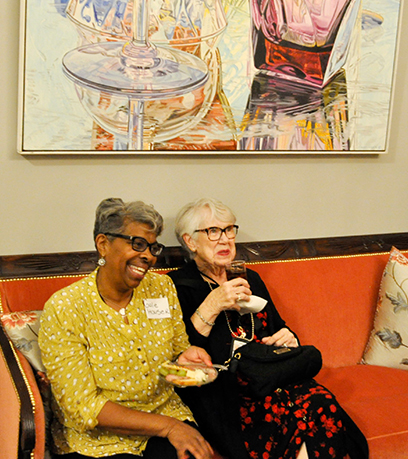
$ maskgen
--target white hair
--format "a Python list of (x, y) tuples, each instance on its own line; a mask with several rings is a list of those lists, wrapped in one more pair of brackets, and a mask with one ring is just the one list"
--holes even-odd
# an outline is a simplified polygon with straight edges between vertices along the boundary
[(175, 233), (178, 240), (181, 245), (188, 253), (191, 259), (195, 254), (191, 251), (189, 249), (183, 238), (184, 235), (188, 234), (195, 240), (198, 236), (195, 230), (202, 229), (202, 225), (209, 219), (214, 218), (222, 222), (232, 222), (234, 225), (236, 221), (236, 217), (231, 209), (220, 201), (212, 198), (201, 198), (186, 205), (180, 210), (176, 218), (175, 225)]

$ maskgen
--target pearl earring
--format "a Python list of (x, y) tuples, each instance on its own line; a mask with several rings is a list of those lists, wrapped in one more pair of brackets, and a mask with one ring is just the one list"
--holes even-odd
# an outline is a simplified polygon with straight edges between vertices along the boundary
[(98, 261), (98, 265), (102, 267), (103, 266), (105, 266), (106, 262), (105, 258), (104, 257), (100, 257)]

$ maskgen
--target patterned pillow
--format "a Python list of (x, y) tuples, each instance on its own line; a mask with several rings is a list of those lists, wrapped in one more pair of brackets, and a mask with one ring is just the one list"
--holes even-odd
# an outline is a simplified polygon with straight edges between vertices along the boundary
[(404, 369), (408, 370), (408, 259), (399, 251), (394, 246), (390, 253), (389, 259), (384, 271), (379, 293), (375, 320), (374, 325), (363, 359), (363, 363)]
[(40, 325), (40, 318), (43, 311), (22, 311), (2, 314), (0, 318), (3, 326), (8, 336), (15, 346), (27, 359), (34, 368), (36, 370), (45, 372), (45, 369), (42, 363), (40, 350), (38, 344), (38, 333)]
[[(40, 350), (38, 344), (38, 333), (40, 325), (40, 319), (42, 311), (36, 310), (34, 311), (25, 311), (2, 314), (0, 318), (4, 329), (16, 348), (24, 355), (35, 370), (45, 373), (45, 369), (42, 363)], [(51, 429), (50, 429), (52, 417), (51, 402), (51, 392), (49, 384), (44, 376), (36, 374), (36, 378), (39, 388), (44, 408), (45, 422), (45, 448), (44, 459), (51, 459)]]

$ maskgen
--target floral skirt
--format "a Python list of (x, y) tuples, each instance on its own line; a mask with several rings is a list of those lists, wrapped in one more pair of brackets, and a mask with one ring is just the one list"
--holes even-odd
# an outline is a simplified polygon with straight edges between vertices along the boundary
[(251, 458), (258, 459), (296, 459), (302, 444), (306, 443), (309, 459), (319, 458), (324, 459), (343, 459), (347, 457), (344, 423), (341, 416), (343, 412), (332, 393), (312, 379), (301, 384), (288, 386), (284, 389), (278, 389), (272, 394), (264, 399), (255, 400), (245, 395), (246, 391), (245, 382), (241, 387), (241, 407), (240, 411), (242, 431), (246, 447)]

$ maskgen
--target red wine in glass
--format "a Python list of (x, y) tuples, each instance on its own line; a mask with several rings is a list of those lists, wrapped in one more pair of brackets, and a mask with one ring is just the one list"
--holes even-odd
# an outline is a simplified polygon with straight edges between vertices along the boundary
[(247, 279), (245, 263), (243, 260), (236, 260), (227, 265), (226, 268), (226, 272), (227, 280), (229, 281), (236, 278), (242, 278)]

